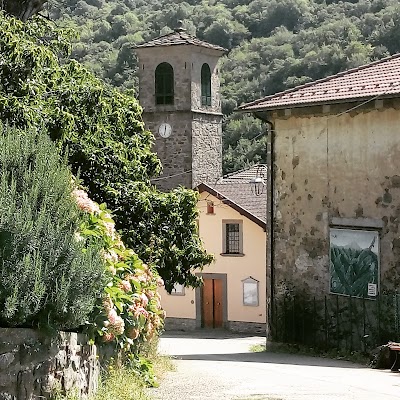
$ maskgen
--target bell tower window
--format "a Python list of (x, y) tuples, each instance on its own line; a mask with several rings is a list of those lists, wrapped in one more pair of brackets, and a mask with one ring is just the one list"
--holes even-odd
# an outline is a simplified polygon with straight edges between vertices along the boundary
[(202, 66), (201, 73), (201, 105), (206, 106), (211, 106), (211, 73), (210, 68), (208, 64), (204, 63)]
[(156, 67), (155, 74), (155, 96), (157, 105), (170, 105), (174, 103), (174, 74), (173, 67), (169, 63), (163, 62)]

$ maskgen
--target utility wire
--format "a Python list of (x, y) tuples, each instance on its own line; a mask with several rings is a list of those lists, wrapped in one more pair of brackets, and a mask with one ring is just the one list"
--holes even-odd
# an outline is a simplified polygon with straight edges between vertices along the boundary
[(150, 179), (151, 182), (163, 180), (178, 176), (183, 175), (187, 173), (192, 172), (192, 170), (187, 170), (180, 173), (177, 173), (172, 175), (164, 176), (158, 178)]
[[(394, 83), (396, 84), (391, 84), (385, 91), (366, 100), (359, 104), (348, 109), (333, 115), (327, 117), (324, 122), (320, 121), (316, 121), (308, 125), (295, 128), (279, 128), (279, 132), (282, 132), (296, 131), (303, 128), (308, 128), (318, 124), (321, 124), (332, 119), (343, 115), (353, 111), (373, 101), (377, 100), (381, 97), (387, 94), (388, 91), (396, 87), (400, 86), (400, 82)], [(254, 140), (266, 133), (264, 131), (253, 138), (248, 140)], [(275, 128), (268, 131), (275, 133), (278, 132)], [(249, 111), (245, 111), (248, 113), (253, 113), (255, 112)], [(352, 101), (357, 101), (356, 99)]]

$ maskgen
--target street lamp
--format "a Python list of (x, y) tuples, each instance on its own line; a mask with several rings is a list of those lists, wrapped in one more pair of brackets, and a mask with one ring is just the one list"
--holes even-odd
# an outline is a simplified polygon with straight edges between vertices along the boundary
[(251, 190), (254, 195), (259, 196), (263, 194), (265, 189), (266, 189), (267, 167), (263, 165), (259, 165), (256, 171), (256, 176), (249, 182), (251, 186)]

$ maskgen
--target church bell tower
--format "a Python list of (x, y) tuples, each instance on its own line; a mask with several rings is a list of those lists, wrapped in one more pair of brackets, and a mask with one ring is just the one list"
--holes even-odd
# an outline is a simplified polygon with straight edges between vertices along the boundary
[(163, 165), (163, 173), (155, 183), (162, 190), (169, 190), (180, 185), (191, 188), (195, 187), (201, 183), (207, 183), (213, 185), (222, 174), (222, 121), (218, 61), (226, 50), (219, 46), (213, 45), (188, 34), (184, 29), (178, 29), (173, 32), (134, 47), (139, 61), (139, 100), (143, 110), (143, 121), (156, 138), (154, 148)]

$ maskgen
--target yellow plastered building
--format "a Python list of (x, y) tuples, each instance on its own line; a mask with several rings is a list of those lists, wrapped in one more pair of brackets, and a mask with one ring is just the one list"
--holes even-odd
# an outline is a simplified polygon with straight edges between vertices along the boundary
[(215, 255), (215, 262), (196, 273), (204, 279), (201, 287), (194, 289), (176, 285), (172, 293), (168, 294), (165, 290), (161, 290), (162, 304), (167, 313), (166, 330), (176, 329), (189, 330), (200, 328), (226, 328), (232, 331), (243, 332), (264, 333), (266, 325), (266, 235), (265, 230), (266, 208), (266, 197), (265, 188), (256, 195), (250, 183), (256, 176), (265, 171), (265, 166), (259, 165), (221, 178), (213, 187), (202, 183), (197, 188), (200, 194), (198, 203), (199, 215), (198, 223), (200, 236), (207, 251)]

